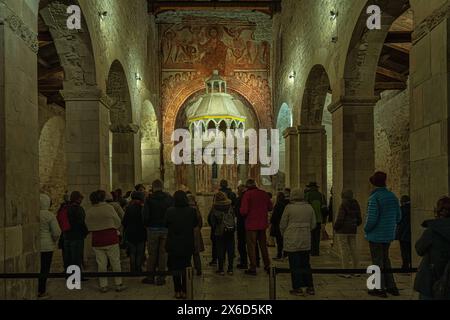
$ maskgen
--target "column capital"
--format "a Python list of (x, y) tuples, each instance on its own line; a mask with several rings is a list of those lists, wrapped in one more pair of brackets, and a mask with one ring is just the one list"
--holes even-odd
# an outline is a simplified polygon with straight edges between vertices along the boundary
[(102, 90), (95, 87), (81, 87), (73, 89), (63, 90), (59, 91), (66, 102), (71, 101), (97, 101), (101, 103), (109, 109), (109, 105), (106, 94), (104, 95)]
[(380, 97), (376, 96), (342, 96), (339, 100), (333, 103), (328, 106), (329, 113), (333, 113), (342, 107), (348, 106), (357, 107), (372, 107), (376, 105), (376, 104), (380, 99)]
[(282, 134), (284, 138), (288, 138), (290, 136), (298, 135), (298, 133), (297, 128), (293, 127), (288, 127), (290, 128), (285, 129)]
[(140, 128), (138, 125), (131, 123), (129, 124), (114, 124), (110, 126), (110, 131), (113, 133), (129, 133), (136, 134), (139, 132)]
[(306, 125), (301, 125), (297, 127), (297, 130), (298, 134), (313, 134), (322, 133), (326, 133), (325, 126), (321, 125), (308, 126)]

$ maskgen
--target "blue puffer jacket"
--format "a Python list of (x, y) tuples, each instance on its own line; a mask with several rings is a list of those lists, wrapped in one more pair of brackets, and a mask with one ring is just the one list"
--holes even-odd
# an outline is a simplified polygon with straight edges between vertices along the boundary
[(366, 219), (366, 223), (364, 229), (365, 233), (365, 237), (369, 242), (378, 243), (389, 243), (396, 239), (396, 228), (401, 219), (401, 212), (398, 198), (390, 191), (386, 188), (376, 188), (371, 194), (368, 201), (368, 209)]

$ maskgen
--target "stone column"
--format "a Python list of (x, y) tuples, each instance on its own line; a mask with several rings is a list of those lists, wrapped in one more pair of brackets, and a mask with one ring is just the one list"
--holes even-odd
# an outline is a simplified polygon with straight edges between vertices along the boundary
[(338, 208), (340, 204), (341, 193), (346, 190), (352, 190), (356, 198), (359, 202), (364, 216), (368, 197), (372, 189), (368, 178), (375, 172), (374, 135), (374, 114), (373, 109), (378, 99), (377, 97), (344, 97), (339, 101), (331, 105), (329, 109), (332, 114), (333, 138), (333, 179), (334, 207)]
[[(37, 20), (38, 1), (26, 1), (0, 0), (0, 273), (34, 273), (39, 272), (40, 243), (39, 238), (39, 193), (38, 118), (37, 72), (37, 58), (38, 46), (36, 30)], [(37, 292), (37, 280), (0, 280), (0, 300), (12, 300), (35, 299)]]
[(169, 192), (175, 192), (176, 186), (176, 173), (175, 166), (171, 159), (171, 156), (173, 148), (173, 143), (165, 143), (164, 146), (163, 150), (164, 158), (164, 170), (163, 174), (164, 178), (164, 188)]
[(299, 152), (299, 178), (300, 176), (299, 185), (303, 190), (309, 182), (317, 182), (322, 190), (322, 193), (327, 194), (327, 138), (324, 126), (309, 127), (307, 126), (299, 126), (297, 130), (298, 132), (298, 140), (299, 144), (298, 148)]
[[(442, 7), (434, 11), (429, 2), (414, 1), (419, 14), (417, 23), (413, 37), (413, 46), (411, 52), (411, 74), (410, 78), (411, 94), (410, 104), (411, 110), (410, 135), (411, 196), (412, 212), (412, 237), (413, 245), (423, 232), (421, 225), (424, 220), (434, 218), (433, 210), (437, 201), (441, 196), (450, 194), (449, 170), (450, 157), (449, 142), (449, 101), (450, 97), (449, 88), (450, 20), (450, 6), (448, 2)], [(413, 259), (416, 267), (420, 260), (413, 249)], [(426, 13), (432, 13), (427, 18), (421, 16)]]
[(85, 197), (85, 203), (90, 193), (97, 189), (111, 190), (110, 180), (110, 164), (109, 157), (110, 153), (109, 132), (110, 127), (109, 112), (107, 105), (101, 97), (101, 91), (95, 88), (80, 88), (73, 90), (65, 90), (61, 92), (66, 102), (66, 144), (67, 178), (69, 192), (76, 190), (82, 192)]
[(292, 127), (287, 129), (283, 132), (283, 136), (285, 139), (285, 151), (286, 153), (285, 158), (286, 162), (285, 166), (286, 176), (286, 187), (293, 189), (300, 187), (299, 182), (299, 174), (298, 176), (299, 163), (298, 146), (299, 148), (298, 137), (298, 133), (296, 128)]

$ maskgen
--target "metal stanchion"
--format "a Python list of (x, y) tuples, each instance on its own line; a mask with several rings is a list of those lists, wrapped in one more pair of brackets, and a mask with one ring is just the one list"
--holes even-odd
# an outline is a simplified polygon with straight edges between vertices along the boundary
[(187, 289), (186, 296), (187, 300), (194, 300), (194, 291), (193, 278), (194, 280), (193, 273), (193, 268), (191, 267), (187, 267), (185, 273), (186, 271), (186, 291)]
[(276, 269), (275, 267), (271, 267), (270, 269), (269, 278), (269, 299), (272, 300), (276, 300)]

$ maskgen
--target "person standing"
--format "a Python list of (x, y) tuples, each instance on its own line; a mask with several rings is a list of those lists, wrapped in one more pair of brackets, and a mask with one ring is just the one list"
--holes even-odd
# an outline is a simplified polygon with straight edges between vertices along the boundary
[(320, 247), (322, 224), (322, 214), (323, 208), (327, 207), (325, 196), (319, 191), (319, 187), (316, 182), (311, 182), (307, 187), (305, 191), (305, 199), (313, 208), (316, 214), (316, 221), (317, 225), (314, 229), (311, 234), (312, 239), (311, 240), (311, 256), (320, 256)]
[(249, 275), (256, 275), (256, 249), (259, 244), (259, 246), (264, 263), (265, 271), (268, 272), (270, 267), (270, 261), (268, 253), (266, 234), (266, 231), (268, 227), (268, 212), (272, 210), (273, 206), (268, 194), (264, 191), (257, 188), (255, 180), (249, 179), (246, 184), (247, 190), (244, 194), (242, 200), (240, 211), (246, 220), (246, 230), (247, 250), (249, 255), (250, 265), (249, 269), (245, 273)]
[[(61, 231), (55, 215), (51, 212), (49, 210), (51, 206), (51, 200), (49, 196), (45, 194), (40, 194), (40, 275), (47, 275), (50, 271), (54, 251), (56, 248), (56, 243), (61, 235)], [(47, 293), (47, 277), (41, 277), (38, 282), (38, 299), (47, 299), (51, 297)]]
[(410, 197), (406, 195), (401, 197), (401, 210), (402, 216), (400, 222), (397, 227), (397, 240), (399, 240), (402, 259), (402, 269), (405, 271), (412, 269), (412, 255), (411, 234), (411, 230)]
[(245, 185), (240, 185), (238, 188), (238, 196), (236, 200), (236, 204), (234, 208), (235, 212), (236, 219), (237, 225), (236, 224), (237, 234), (237, 245), (239, 256), (239, 263), (237, 266), (238, 269), (246, 270), (248, 267), (248, 260), (246, 242), (245, 218), (245, 217), (240, 214), (240, 210), (242, 198), (244, 193), (245, 193), (246, 189)]
[(292, 290), (289, 292), (293, 295), (303, 295), (304, 293), (302, 288), (306, 288), (306, 293), (310, 295), (315, 295), (315, 292), (310, 262), (311, 238), (311, 232), (316, 226), (316, 215), (311, 205), (305, 201), (301, 189), (292, 190), (291, 197), (291, 204), (287, 205), (282, 216), (280, 223), (280, 232), (282, 233), (284, 241), (284, 250), (288, 253), (290, 269), (291, 269)]
[[(450, 300), (450, 295), (448, 291), (450, 278), (450, 197), (443, 197), (437, 202), (436, 211), (436, 219), (426, 221), (421, 225), (426, 229), (415, 245), (416, 253), (423, 258), (420, 264), (414, 285), (414, 290), (420, 293), (420, 300)], [(446, 294), (437, 289), (442, 286), (448, 289)], [(437, 281), (441, 283), (441, 286), (437, 285)]]
[[(100, 190), (90, 194), (90, 199), (92, 206), (86, 211), (86, 222), (88, 229), (92, 234), (92, 246), (95, 253), (98, 268), (98, 272), (107, 272), (108, 263), (111, 265), (113, 272), (121, 272), (120, 250), (119, 243), (119, 229), (121, 226), (121, 221), (113, 207), (105, 202), (106, 192)], [(105, 293), (109, 290), (107, 278), (101, 277), (99, 279), (100, 292)], [(122, 282), (122, 278), (118, 277), (114, 279), (116, 292), (120, 292), (126, 289)]]
[(142, 218), (142, 214), (145, 198), (145, 193), (136, 191), (131, 193), (131, 200), (125, 211), (124, 217), (122, 222), (124, 235), (123, 236), (128, 249), (128, 251), (130, 258), (130, 271), (133, 272), (138, 273), (142, 272), (142, 267), (145, 254), (145, 249), (147, 238), (147, 233)]
[(174, 207), (169, 208), (166, 214), (165, 225), (168, 231), (166, 246), (166, 251), (168, 255), (168, 260), (167, 264), (169, 271), (172, 271), (175, 293), (175, 298), (180, 299), (185, 299), (187, 290), (186, 285), (186, 268), (191, 266), (191, 261), (194, 250), (195, 243), (194, 236), (194, 230), (198, 225), (197, 215), (194, 209), (189, 206), (188, 199), (186, 193), (182, 191), (177, 191), (174, 195)]
[(369, 290), (369, 294), (374, 296), (386, 298), (388, 293), (398, 297), (399, 291), (397, 287), (392, 273), (387, 273), (383, 270), (391, 269), (391, 263), (389, 255), (390, 246), (396, 235), (396, 228), (401, 219), (401, 212), (398, 199), (395, 194), (388, 190), (386, 184), (387, 174), (383, 172), (376, 172), (369, 180), (375, 188), (372, 192), (369, 198), (367, 215), (364, 229), (365, 233), (365, 237), (369, 242), (370, 251), (373, 265), (379, 266), (382, 272), (381, 283), (381, 289)]
[[(358, 269), (359, 264), (356, 239), (357, 229), (362, 223), (362, 219), (360, 206), (356, 199), (354, 199), (352, 190), (348, 190), (342, 193), (342, 201), (334, 227), (336, 238), (341, 254), (341, 264), (343, 269), (349, 269), (349, 261), (351, 261), (353, 269)], [(345, 278), (350, 278), (350, 275), (341, 275)]]
[(70, 266), (75, 265), (82, 269), (83, 264), (84, 244), (85, 239), (89, 233), (85, 221), (86, 214), (81, 204), (83, 200), (83, 197), (81, 193), (77, 191), (73, 191), (70, 196), (70, 200), (69, 204), (62, 207), (58, 213), (58, 221), (63, 234), (63, 258), (65, 271)]
[[(144, 224), (147, 228), (148, 236), (148, 247), (147, 272), (152, 273), (158, 271), (162, 272), (166, 271), (167, 259), (167, 254), (165, 250), (168, 230), (165, 225), (166, 213), (167, 209), (173, 206), (173, 199), (171, 195), (163, 191), (163, 182), (160, 180), (155, 180), (152, 184), (152, 193), (146, 200), (143, 211), (143, 216)], [(154, 284), (161, 286), (165, 284), (165, 276), (159, 276), (157, 277), (147, 277), (142, 280), (143, 283), (150, 284)]]
[(281, 219), (285, 208), (288, 204), (286, 201), (285, 196), (283, 192), (279, 192), (277, 195), (276, 203), (274, 207), (271, 219), (271, 236), (276, 237), (277, 249), (277, 257), (273, 260), (282, 260), (285, 256), (283, 249), (283, 237), (281, 233), (280, 226)]
[(211, 221), (213, 228), (214, 226), (218, 260), (218, 269), (216, 273), (221, 275), (225, 275), (224, 268), (225, 256), (227, 256), (228, 266), (227, 272), (229, 275), (233, 275), (233, 265), (235, 252), (235, 218), (233, 210), (231, 206), (231, 201), (222, 191), (215, 194), (211, 217)]
[(198, 224), (194, 230), (194, 252), (193, 256), (194, 266), (199, 277), (202, 273), (202, 269), (201, 258), (200, 253), (205, 250), (204, 245), (203, 238), (201, 232), (203, 225), (203, 219), (197, 203), (194, 194), (187, 194), (189, 205), (195, 210), (198, 222)]

